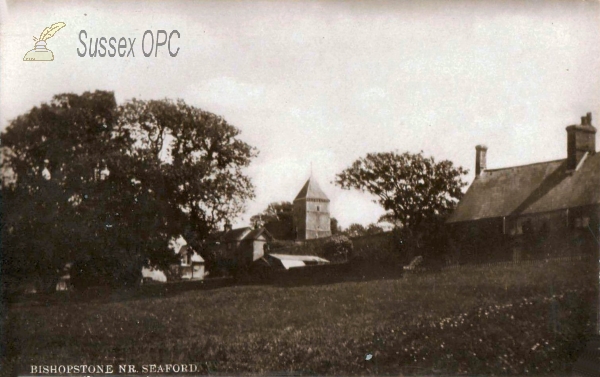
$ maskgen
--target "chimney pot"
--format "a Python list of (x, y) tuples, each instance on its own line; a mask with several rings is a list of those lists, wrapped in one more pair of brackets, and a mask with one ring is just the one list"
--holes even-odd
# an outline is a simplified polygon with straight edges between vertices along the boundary
[(574, 125), (566, 127), (567, 133), (567, 169), (571, 171), (575, 170), (581, 160), (586, 153), (595, 154), (595, 140), (596, 128), (592, 126), (591, 122), (592, 120), (592, 115), (588, 112), (586, 115), (581, 117), (581, 125)]
[(481, 144), (476, 146), (476, 164), (475, 169), (476, 177), (478, 177), (486, 168), (486, 162), (487, 146)]

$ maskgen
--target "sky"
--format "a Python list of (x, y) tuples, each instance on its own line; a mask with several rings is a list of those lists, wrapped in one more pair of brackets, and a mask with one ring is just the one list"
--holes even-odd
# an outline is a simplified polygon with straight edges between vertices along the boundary
[[(600, 3), (596, 1), (382, 1), (360, 2), (322, 1), (216, 1), (82, 2), (60, 0), (0, 3), (0, 129), (4, 129), (10, 120), (60, 93), (113, 90), (119, 103), (132, 98), (151, 99), (176, 98), (221, 116), (242, 131), (241, 138), (261, 152), (246, 171), (256, 187), (256, 197), (233, 225), (246, 226), (250, 217), (274, 201), (292, 201), (311, 173), (331, 200), (331, 213), (344, 228), (353, 223), (370, 224), (384, 212), (367, 193), (342, 190), (334, 185), (335, 175), (369, 152), (420, 152), (439, 160), (448, 159), (471, 170), (465, 181), (472, 182), (476, 144), (487, 144), (489, 169), (566, 158), (566, 126), (579, 122), (581, 116), (591, 111), (596, 126), (600, 119)], [(80, 30), (90, 38), (136, 38), (133, 57), (81, 57)], [(23, 55), (35, 46), (33, 39), (47, 26), (60, 21), (67, 25), (47, 41), (56, 58), (51, 62), (23, 62)], [(150, 29), (154, 38), (160, 30), (179, 31), (180, 37), (172, 37), (172, 49), (180, 48), (175, 58), (169, 55), (166, 45), (147, 58), (141, 53), (143, 32)]]

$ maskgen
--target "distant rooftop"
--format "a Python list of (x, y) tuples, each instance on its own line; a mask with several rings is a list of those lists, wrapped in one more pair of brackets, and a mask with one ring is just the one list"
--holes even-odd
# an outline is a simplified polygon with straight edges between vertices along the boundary
[(235, 242), (245, 240), (256, 240), (262, 235), (269, 239), (273, 238), (268, 231), (263, 227), (256, 229), (249, 227), (243, 227), (230, 230), (226, 232), (220, 232), (215, 235), (220, 241), (227, 242)]

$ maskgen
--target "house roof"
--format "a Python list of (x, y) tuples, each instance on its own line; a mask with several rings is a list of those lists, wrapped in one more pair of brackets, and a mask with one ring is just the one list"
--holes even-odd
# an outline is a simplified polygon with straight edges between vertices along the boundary
[(193, 253), (193, 250), (189, 245), (185, 244), (180, 247), (178, 252), (176, 253), (179, 255), (184, 255), (182, 254), (188, 252), (192, 251)]
[(596, 204), (600, 204), (600, 153), (588, 155), (576, 171), (568, 172), (566, 159), (500, 169), (485, 170), (480, 176), (476, 177), (458, 206), (449, 219), (448, 223), (539, 213)]
[(240, 228), (232, 229), (229, 231), (222, 233), (221, 238), (224, 241), (240, 241), (245, 238), (248, 233), (253, 229), (249, 227), (242, 227), (244, 228)]
[(236, 242), (246, 240), (255, 240), (264, 235), (268, 240), (273, 238), (267, 230), (263, 227), (256, 229), (249, 227), (243, 227), (241, 228), (237, 228), (221, 234), (219, 236), (220, 240), (224, 242)]
[(181, 246), (179, 250), (178, 255), (182, 256), (185, 252), (191, 254), (190, 261), (193, 262), (204, 262), (204, 259), (193, 249), (188, 245), (187, 244), (182, 246)]
[(307, 199), (316, 199), (325, 200), (329, 201), (329, 200), (316, 181), (311, 176), (307, 181), (298, 194), (294, 200)]
[(265, 238), (269, 239), (273, 238), (266, 228), (262, 227), (260, 228), (254, 229), (243, 239), (253, 239), (251, 240), (257, 239), (261, 236), (265, 236)]

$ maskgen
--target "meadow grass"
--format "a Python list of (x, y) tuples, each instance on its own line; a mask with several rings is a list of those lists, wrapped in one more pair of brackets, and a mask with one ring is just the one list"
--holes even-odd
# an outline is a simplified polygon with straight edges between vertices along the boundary
[(309, 374), (347, 375), (390, 374), (566, 374), (593, 332), (598, 294), (598, 270), (593, 260), (481, 268), (463, 268), (431, 275), (407, 275), (400, 279), (290, 287), (261, 285), (224, 287), (220, 289), (189, 291), (171, 297), (89, 301), (81, 300), (45, 305), (27, 302), (10, 305), (6, 322), (6, 353), (4, 371), (27, 371), (30, 365), (49, 364), (132, 364), (200, 363), (206, 373), (243, 373), (298, 372)]

